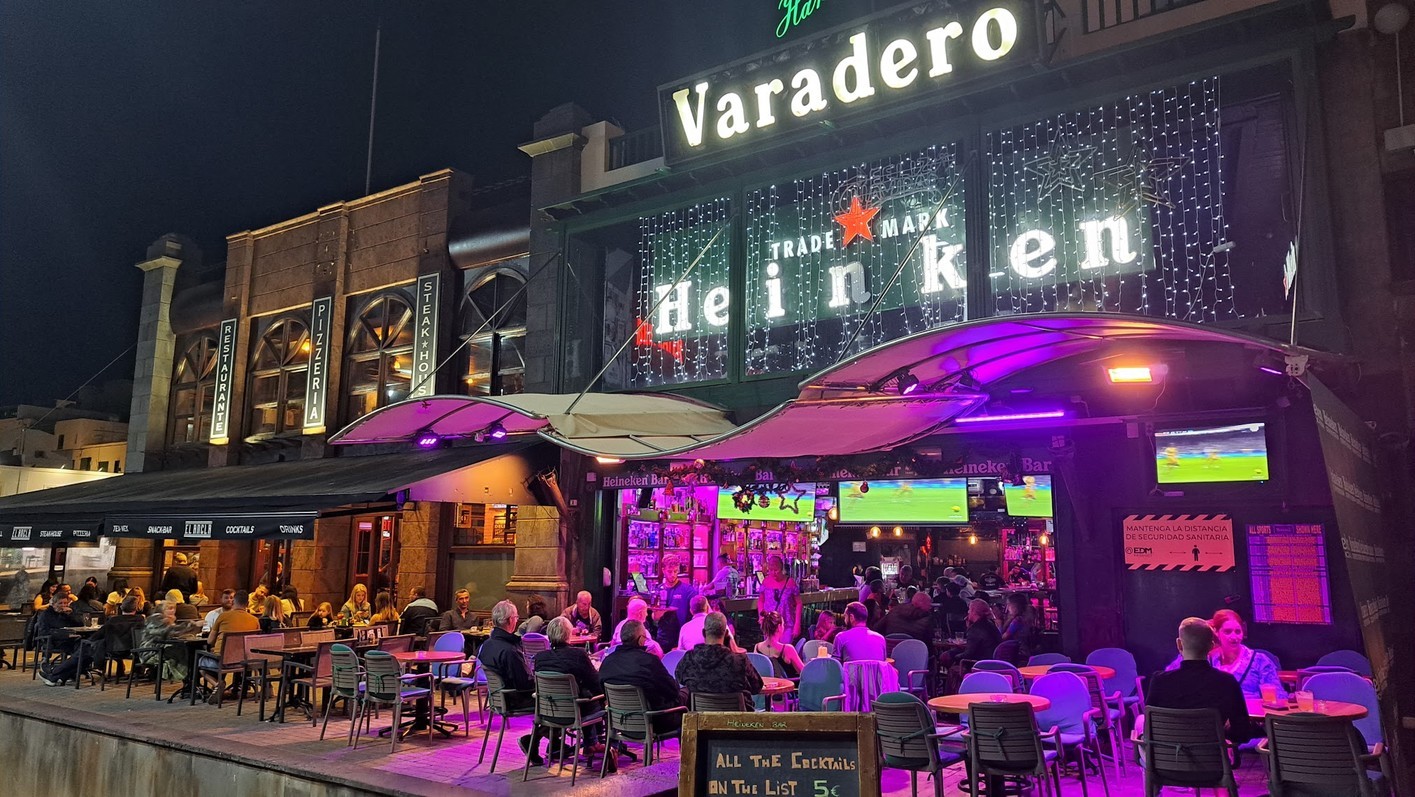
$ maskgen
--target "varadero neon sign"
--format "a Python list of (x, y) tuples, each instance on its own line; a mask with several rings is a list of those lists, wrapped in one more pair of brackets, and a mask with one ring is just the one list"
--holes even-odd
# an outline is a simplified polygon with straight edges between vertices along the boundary
[(939, 5), (925, 16), (896, 12), (872, 19), (860, 31), (834, 31), (805, 46), (799, 44), (710, 74), (666, 85), (660, 90), (666, 153), (670, 161), (686, 159), (867, 108), (875, 109), (894, 100), (956, 87), (965, 82), (994, 73), (1000, 63), (1023, 62), (1020, 53), (1036, 54), (1036, 48), (1024, 46), (1035, 37), (1032, 4), (1013, 0), (994, 0), (967, 14)]

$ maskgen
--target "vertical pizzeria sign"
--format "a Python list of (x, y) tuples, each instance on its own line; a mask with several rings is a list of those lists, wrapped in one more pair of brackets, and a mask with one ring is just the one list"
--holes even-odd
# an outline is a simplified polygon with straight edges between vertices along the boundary
[(229, 442), (229, 424), (235, 361), (235, 347), (238, 324), (238, 319), (233, 318), (222, 321), (219, 330), (210, 434), (210, 444), (223, 445)]
[(309, 434), (315, 434), (325, 431), (325, 412), (328, 394), (328, 370), (332, 316), (332, 297), (322, 297), (314, 300), (311, 306), (311, 350), (304, 408), (303, 431)]
[(438, 273), (418, 277), (416, 284), (416, 328), (412, 356), (412, 391), (408, 394), (410, 398), (434, 395), (436, 391), (436, 383), (433, 375), (436, 368), (438, 317), (440, 279)]

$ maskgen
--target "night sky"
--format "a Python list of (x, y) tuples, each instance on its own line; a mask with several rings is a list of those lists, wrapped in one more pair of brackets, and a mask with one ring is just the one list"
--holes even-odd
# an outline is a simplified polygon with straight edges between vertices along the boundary
[[(363, 193), (375, 29), (381, 18), (383, 31), (372, 176), (374, 192), (448, 166), (473, 174), (481, 184), (529, 173), (529, 159), (514, 148), (530, 139), (533, 121), (557, 104), (574, 100), (597, 118), (615, 118), (631, 131), (657, 122), (656, 86), (777, 45), (778, 0), (689, 3), (643, 2), (311, 2), (176, 2), (6, 0), (0, 7), (0, 404), (51, 402), (67, 395), (135, 341), (142, 274), (134, 267), (154, 239), (168, 232), (185, 233), (201, 245), (206, 263), (225, 261), (224, 236), (271, 224)], [(787, 38), (805, 37), (870, 11), (870, 0), (829, 0)], [(96, 380), (132, 378), (133, 359), (129, 354)]]

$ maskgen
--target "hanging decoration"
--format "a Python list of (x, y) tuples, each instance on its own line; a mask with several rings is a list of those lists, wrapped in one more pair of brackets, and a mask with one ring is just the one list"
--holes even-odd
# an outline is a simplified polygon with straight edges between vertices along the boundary
[(1238, 318), (1230, 267), (1223, 199), (1218, 77), (1123, 98), (1115, 102), (987, 134), (992, 313), (1001, 315), (1047, 311), (1117, 311), (1203, 322)]
[[(758, 375), (817, 370), (841, 358), (898, 337), (965, 320), (966, 278), (964, 193), (957, 179), (956, 146), (942, 145), (757, 189), (747, 195), (745, 324), (746, 328), (745, 374)], [(879, 312), (867, 315), (869, 308), (921, 234), (923, 238), (900, 277), (881, 300)], [(860, 325), (864, 325), (848, 352), (843, 350)], [(934, 213), (945, 195), (950, 198)]]

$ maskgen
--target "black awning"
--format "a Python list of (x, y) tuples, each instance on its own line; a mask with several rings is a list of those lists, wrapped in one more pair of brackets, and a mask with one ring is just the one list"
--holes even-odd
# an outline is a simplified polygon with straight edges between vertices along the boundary
[(84, 542), (95, 542), (99, 534), (100, 521), (96, 520), (85, 520), (72, 518), (16, 524), (0, 523), (0, 547), (35, 547), (70, 544)]
[[(200, 524), (211, 522), (211, 539), (305, 536), (313, 531), (282, 531), (279, 527), (305, 524), (316, 512), (342, 506), (395, 500), (398, 491), (429, 478), (522, 450), (528, 446), (503, 444), (366, 456), (348, 456), (291, 462), (131, 474), (0, 498), (0, 546), (19, 546), (90, 539), (98, 535), (199, 540), (206, 529)], [(16, 530), (31, 529), (28, 540), (16, 539)], [(39, 539), (41, 529), (51, 531), (50, 537)], [(259, 526), (261, 533), (254, 529), (224, 527)], [(188, 521), (196, 524), (188, 536)], [(152, 529), (170, 527), (170, 533)], [(225, 524), (218, 535), (217, 523)]]
[(158, 539), (179, 539), (184, 542), (197, 542), (203, 540), (278, 539), (313, 539), (316, 512), (292, 512), (288, 513), (179, 514), (175, 515), (109, 515), (104, 527), (104, 535), (108, 537)]

